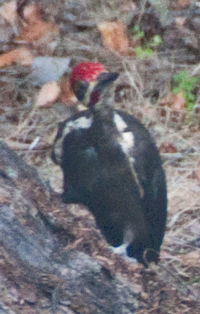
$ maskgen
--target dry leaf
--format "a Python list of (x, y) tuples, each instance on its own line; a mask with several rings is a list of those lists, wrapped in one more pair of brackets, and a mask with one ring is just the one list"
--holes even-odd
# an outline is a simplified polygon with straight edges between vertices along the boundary
[(70, 87), (69, 77), (66, 77), (64, 74), (61, 82), (61, 91), (60, 100), (64, 103), (68, 105), (70, 105), (74, 104), (77, 100), (77, 99)]
[(11, 65), (11, 64), (15, 62), (15, 60), (18, 56), (18, 52), (16, 50), (16, 49), (9, 52), (5, 53), (4, 53), (0, 55), (0, 68)]
[(182, 94), (182, 92), (177, 93), (179, 94), (170, 93), (165, 97), (161, 100), (160, 105), (163, 106), (167, 106), (175, 110), (179, 111), (184, 109), (186, 104), (185, 100)]
[(7, 66), (9, 66), (14, 63), (16, 63), (24, 66), (28, 66), (32, 64), (33, 60), (33, 58), (31, 52), (26, 48), (18, 48), (20, 49), (16, 49), (9, 51), (11, 52), (4, 53), (0, 55), (0, 68)]
[(30, 51), (26, 48), (18, 48), (20, 49), (16, 49), (18, 53), (18, 54), (15, 61), (16, 63), (24, 66), (28, 66), (32, 65), (33, 61), (33, 57)]
[(174, 98), (172, 103), (171, 108), (175, 110), (183, 110), (185, 108), (186, 102), (183, 96), (182, 92), (177, 93), (179, 94), (174, 94)]
[(177, 151), (173, 144), (172, 144), (168, 142), (165, 142), (161, 144), (159, 148), (159, 152), (166, 153), (177, 153)]
[(44, 85), (43, 86), (38, 94), (36, 98), (36, 103), (34, 104), (38, 107), (44, 107), (48, 105), (50, 103), (54, 102), (58, 97), (60, 93), (60, 87), (56, 81), (51, 81), (53, 82), (49, 82)]
[(47, 44), (49, 43), (59, 36), (59, 30), (58, 26), (51, 22), (45, 22), (41, 20), (38, 20), (34, 23), (32, 23), (25, 26), (22, 31), (16, 39), (16, 41), (21, 41), (30, 42), (37, 41), (41, 40), (39, 44), (43, 44), (43, 43)]
[(27, 6), (24, 8), (23, 15), (27, 22), (22, 29), (19, 35), (18, 37), (17, 35), (16, 41), (33, 42), (37, 42), (38, 45), (45, 44), (47, 44), (54, 40), (58, 38), (60, 32), (59, 31), (59, 27), (55, 24), (56, 23), (43, 21), (41, 17), (41, 9), (39, 5), (38, 4), (34, 4)]
[(28, 141), (26, 142), (28, 143), (22, 142), (20, 142), (20, 139), (15, 137), (10, 137), (12, 138), (7, 138), (5, 141), (6, 143), (12, 150), (17, 151), (40, 150), (44, 149), (49, 148), (50, 144), (46, 141), (45, 141), (43, 137), (41, 140), (41, 137), (36, 137), (32, 142)]
[(9, 24), (14, 24), (16, 22), (17, 16), (17, 4), (16, 0), (13, 0), (9, 2), (5, 2), (0, 8), (0, 14), (6, 22), (11, 23)]
[(115, 22), (102, 22), (97, 25), (98, 30), (102, 33), (101, 34), (105, 47), (115, 50), (120, 53), (124, 55), (128, 54), (129, 45), (129, 41), (124, 29), (124, 25), (120, 22), (119, 21)]
[(41, 16), (41, 8), (39, 4), (35, 3), (28, 5), (24, 7), (23, 13), (23, 17), (30, 23), (33, 23), (37, 21), (37, 20), (41, 20), (42, 19)]

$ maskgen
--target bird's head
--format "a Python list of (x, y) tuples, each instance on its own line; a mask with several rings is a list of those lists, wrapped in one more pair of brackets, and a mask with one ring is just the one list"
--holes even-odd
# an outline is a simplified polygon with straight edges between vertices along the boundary
[(106, 71), (104, 67), (100, 63), (84, 62), (77, 65), (73, 70), (70, 76), (70, 84), (72, 89), (78, 100), (86, 106), (90, 108), (97, 107), (98, 104), (108, 100), (110, 97), (111, 92), (111, 88), (115, 85), (113, 83), (118, 77), (118, 73)]

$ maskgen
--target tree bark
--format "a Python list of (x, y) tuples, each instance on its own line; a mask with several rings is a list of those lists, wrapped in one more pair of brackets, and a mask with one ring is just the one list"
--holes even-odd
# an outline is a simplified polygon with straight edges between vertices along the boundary
[[(68, 206), (61, 203), (59, 196), (46, 187), (35, 170), (27, 164), (2, 142), (0, 142), (0, 313), (6, 314), (25, 313), (33, 314), (40, 313), (96, 314), (101, 313), (112, 314), (134, 313), (137, 306), (137, 295), (132, 292), (128, 284), (123, 284), (103, 268), (99, 262), (88, 255), (73, 248), (65, 249), (66, 243), (72, 240), (76, 219), (68, 210)], [(66, 214), (65, 224), (63, 224), (63, 214), (56, 216), (56, 212), (62, 212)]]

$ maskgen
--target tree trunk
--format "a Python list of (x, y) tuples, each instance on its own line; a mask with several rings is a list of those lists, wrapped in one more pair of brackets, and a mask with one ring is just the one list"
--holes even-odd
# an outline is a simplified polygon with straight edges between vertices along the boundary
[[(76, 219), (68, 209), (69, 205), (62, 204), (58, 195), (47, 189), (34, 169), (26, 164), (9, 148), (2, 142), (0, 142), (0, 313), (6, 314), (17, 313), (27, 314), (46, 313), (66, 313), (71, 314), (75, 313), (88, 314), (108, 313), (123, 314), (134, 313), (137, 305), (136, 295), (131, 290), (128, 284), (123, 284), (108, 272), (94, 259), (88, 255), (73, 248), (64, 249), (67, 243), (72, 240)], [(62, 212), (61, 216), (56, 216), (57, 212)], [(79, 205), (73, 205), (80, 211)], [(67, 218), (63, 218), (63, 212)]]

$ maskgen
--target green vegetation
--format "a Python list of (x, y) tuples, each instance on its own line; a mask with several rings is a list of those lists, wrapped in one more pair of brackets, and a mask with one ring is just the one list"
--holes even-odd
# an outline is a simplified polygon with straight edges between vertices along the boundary
[(144, 40), (144, 36), (144, 32), (140, 30), (138, 25), (135, 25), (132, 30), (132, 33), (131, 31), (134, 40), (136, 41), (142, 39), (145, 41), (143, 42), (145, 43), (140, 46), (135, 47), (135, 51), (136, 57), (141, 59), (146, 58), (152, 56), (153, 52), (153, 50), (157, 48), (162, 42), (162, 40), (160, 36), (158, 35), (153, 36), (151, 40), (147, 41)]
[(143, 48), (140, 46), (134, 48), (136, 49), (134, 50), (137, 58), (142, 59), (147, 58), (152, 56), (153, 52), (154, 51), (150, 48)]
[(199, 79), (195, 77), (189, 77), (186, 71), (182, 71), (178, 73), (173, 75), (173, 78), (174, 86), (172, 90), (173, 93), (177, 94), (181, 92), (185, 100), (186, 104), (186, 108), (187, 112), (189, 112), (193, 111), (194, 105), (195, 96), (193, 93), (195, 86)]
[(135, 25), (132, 29), (131, 31), (132, 35), (135, 40), (139, 39), (144, 38), (144, 33), (142, 30), (141, 32), (138, 25)]

